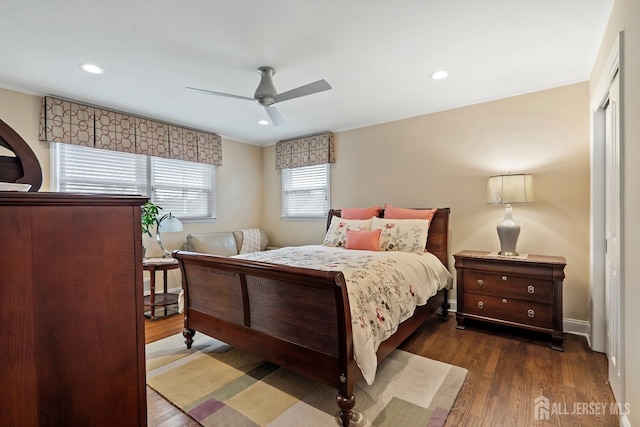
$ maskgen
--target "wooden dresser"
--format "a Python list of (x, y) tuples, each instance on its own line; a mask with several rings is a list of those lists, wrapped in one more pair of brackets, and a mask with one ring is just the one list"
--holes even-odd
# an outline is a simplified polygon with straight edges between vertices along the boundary
[(10, 426), (146, 426), (146, 397), (140, 206), (147, 198), (132, 196), (85, 196), (60, 193), (28, 193), (0, 192), (0, 222), (2, 229), (2, 250), (0, 258), (0, 341), (2, 345), (0, 356), (2, 387), (0, 393), (0, 424)]
[(552, 349), (564, 351), (563, 344), (562, 287), (566, 262), (563, 257), (530, 255), (525, 259), (490, 256), (489, 252), (463, 251), (454, 255), (457, 278), (457, 307), (456, 320), (459, 329), (464, 329), (465, 319), (473, 319), (522, 328), (551, 334)]

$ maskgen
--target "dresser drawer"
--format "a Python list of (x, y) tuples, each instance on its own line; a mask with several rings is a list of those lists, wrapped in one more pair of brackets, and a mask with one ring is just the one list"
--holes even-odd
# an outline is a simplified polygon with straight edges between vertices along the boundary
[(491, 273), (481, 271), (465, 270), (463, 286), (465, 293), (468, 292), (511, 299), (515, 298), (520, 300), (535, 301), (550, 304), (553, 300), (553, 282), (550, 280), (536, 279), (511, 275), (507, 273), (503, 274)]
[(470, 314), (504, 320), (528, 325), (552, 329), (553, 325), (552, 318), (553, 320), (552, 306), (550, 305), (514, 299), (469, 293), (465, 293), (464, 298), (464, 312)]

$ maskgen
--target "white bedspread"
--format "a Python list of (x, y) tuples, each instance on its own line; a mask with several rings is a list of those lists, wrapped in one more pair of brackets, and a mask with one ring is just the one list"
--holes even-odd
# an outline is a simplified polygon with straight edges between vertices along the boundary
[(342, 271), (346, 279), (353, 330), (354, 357), (368, 385), (374, 382), (377, 365), (376, 352), (381, 342), (393, 334), (400, 323), (410, 317), (418, 305), (424, 305), (428, 299), (443, 288), (451, 288), (452, 276), (435, 255), (426, 252), (421, 254), (393, 251), (381, 252), (354, 250), (318, 245), (297, 247), (288, 247), (275, 250), (239, 255), (235, 257), (271, 263), (329, 271)]

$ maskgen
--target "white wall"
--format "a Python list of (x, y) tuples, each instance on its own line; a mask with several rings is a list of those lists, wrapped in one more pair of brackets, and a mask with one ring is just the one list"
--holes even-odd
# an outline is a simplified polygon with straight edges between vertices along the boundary
[[(524, 253), (566, 256), (567, 263), (564, 287), (564, 317), (586, 321), (588, 317), (589, 239), (589, 139), (588, 86), (586, 82), (530, 94), (353, 130), (335, 133), (336, 161), (331, 170), (331, 207), (367, 207), (387, 203), (407, 207), (451, 207), (450, 246), (451, 254), (466, 249), (493, 251), (500, 248), (495, 226), (503, 219), (504, 208), (486, 204), (486, 183), (489, 176), (510, 171), (533, 173), (535, 181), (535, 204), (514, 206), (514, 218), (522, 228), (517, 250)], [(325, 222), (281, 221), (280, 175), (274, 168), (275, 147), (266, 147), (263, 159), (265, 200), (263, 224), (276, 245), (296, 245), (322, 242), (325, 230)]]
[[(42, 98), (0, 88), (0, 118), (17, 132), (28, 144), (34, 152), (40, 163), (43, 174), (43, 183), (40, 191), (49, 191), (50, 187), (50, 175), (49, 160), (50, 152), (48, 143), (43, 143), (38, 141), (39, 131), (39, 118), (42, 105)], [(8, 155), (8, 150), (0, 151), (0, 155)]]
[[(446, 206), (451, 208), (451, 254), (463, 249), (496, 250), (499, 246), (495, 227), (502, 217), (502, 208), (485, 204), (485, 189), (487, 176), (508, 171), (534, 173), (536, 186), (536, 203), (514, 207), (514, 214), (522, 229), (518, 247), (521, 252), (560, 255), (567, 259), (564, 299), (564, 317), (588, 320), (588, 257), (589, 187), (588, 86), (582, 83), (540, 92), (389, 123), (336, 133), (337, 164), (332, 165), (332, 207), (369, 206), (387, 202), (401, 206)], [(325, 228), (324, 222), (281, 221), (280, 217), (281, 203), (280, 175), (274, 168), (274, 147), (261, 148), (223, 138), (223, 165), (217, 170), (218, 220), (214, 222), (187, 224), (183, 233), (167, 234), (163, 240), (169, 250), (180, 248), (188, 232), (225, 231), (261, 225), (267, 230), (274, 245), (321, 243)], [(37, 140), (41, 97), (0, 89), (0, 116), (28, 142), (40, 160), (44, 175), (43, 192), (49, 189), (49, 147)], [(145, 237), (144, 241), (151, 255), (159, 254), (159, 249), (153, 240)]]

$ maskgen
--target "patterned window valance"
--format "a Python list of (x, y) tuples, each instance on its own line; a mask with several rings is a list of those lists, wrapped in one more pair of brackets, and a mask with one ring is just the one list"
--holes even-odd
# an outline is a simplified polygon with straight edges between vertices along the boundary
[(137, 153), (157, 157), (170, 158), (168, 125), (148, 119), (136, 119), (136, 145)]
[(139, 154), (218, 165), (222, 165), (221, 139), (219, 135), (169, 124), (95, 107), (50, 97), (44, 97), (40, 124), (40, 141), (58, 142)]
[(324, 133), (293, 139), (278, 142), (276, 145), (276, 169), (294, 168), (335, 162), (335, 153), (333, 137), (333, 133)]
[(94, 107), (90, 107), (72, 102), (54, 98), (46, 97), (43, 103), (43, 108), (41, 116), (40, 131), (40, 140), (44, 140), (60, 142), (90, 147), (95, 147), (95, 111)]
[(107, 149), (132, 153), (136, 153), (135, 117), (129, 115), (125, 115), (120, 113), (101, 109), (96, 109), (95, 125), (96, 131), (95, 148)]

